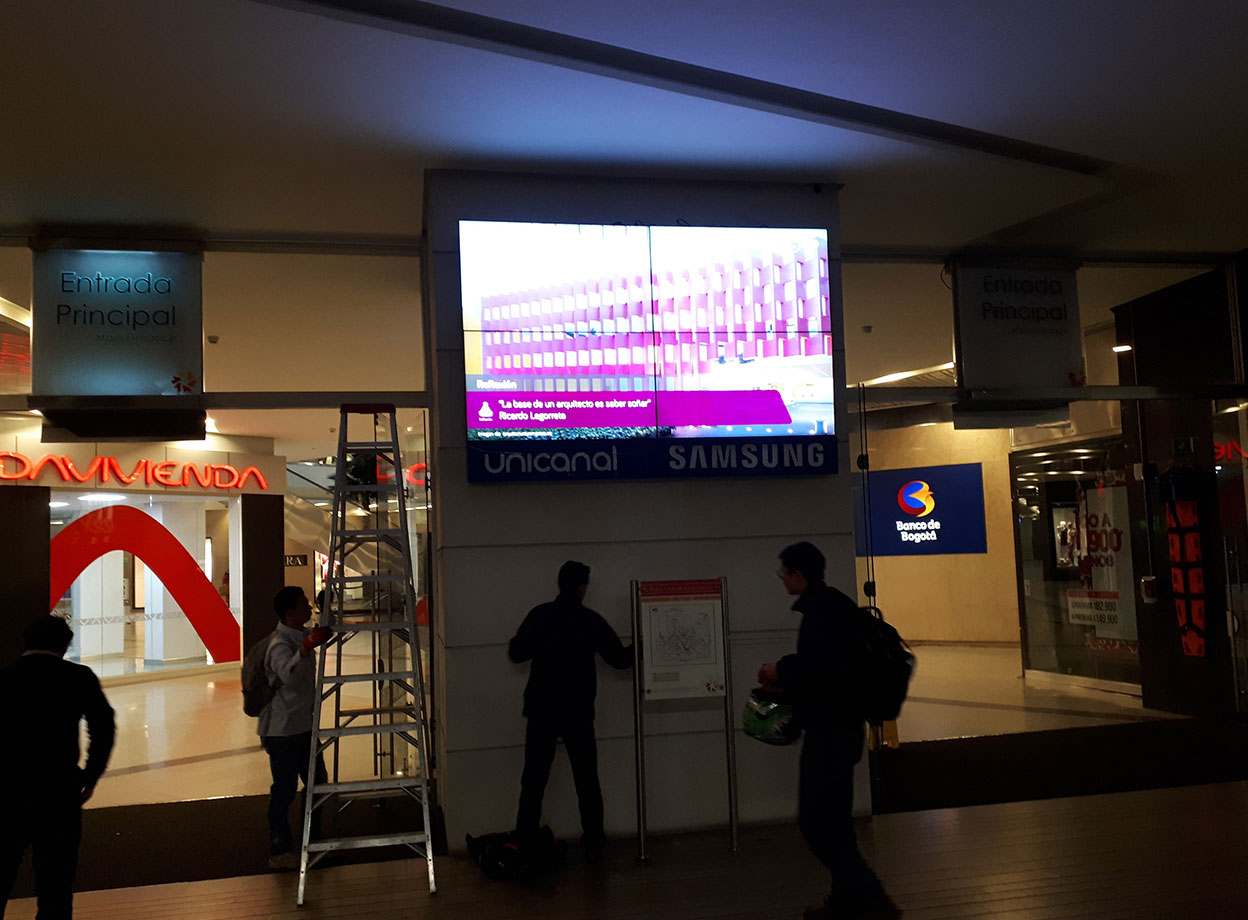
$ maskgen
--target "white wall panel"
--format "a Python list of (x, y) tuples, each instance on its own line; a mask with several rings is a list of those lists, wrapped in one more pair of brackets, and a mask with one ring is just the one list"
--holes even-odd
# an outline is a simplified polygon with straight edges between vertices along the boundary
[(555, 597), (557, 569), (566, 559), (578, 559), (593, 569), (586, 605), (602, 614), (621, 637), (630, 635), (630, 580), (728, 577), (730, 631), (796, 628), (799, 619), (789, 609), (793, 599), (785, 594), (776, 576), (778, 550), (797, 539), (812, 539), (829, 557), (829, 581), (855, 596), (852, 534), (824, 534), (796, 531), (783, 537), (674, 540), (663, 538), (631, 543), (600, 541), (521, 546), (444, 548), (440, 554), (446, 642), (448, 646), (494, 644), (508, 641), (529, 609)]
[[(426, 254), (436, 410), (434, 435), (436, 630), (443, 640), (438, 694), (445, 711), (440, 736), (442, 798), (452, 847), (462, 846), (463, 834), (507, 829), (514, 820), (523, 756), (522, 693), (528, 670), (507, 661), (506, 644), (530, 607), (554, 597), (557, 567), (571, 557), (592, 566), (588, 603), (624, 638), (630, 633), (630, 580), (726, 577), (733, 647), (734, 731), (745, 693), (754, 686), (758, 665), (793, 649), (798, 621), (775, 575), (778, 551), (789, 542), (810, 538), (829, 556), (829, 581), (856, 595), (845, 392), (839, 389), (837, 476), (502, 484), (469, 484), (466, 480), (465, 404), (457, 222), (459, 218), (612, 223), (624, 218), (657, 224), (828, 227), (836, 382), (844, 383), (835, 194), (830, 187), (815, 195), (809, 186), (751, 186), (440, 174), (429, 187)], [(650, 828), (656, 831), (727, 824), (728, 817), (723, 709), (701, 702), (646, 707)], [(600, 666), (596, 725), (608, 834), (632, 833), (634, 823), (633, 675)], [(737, 732), (743, 820), (791, 820), (796, 810), (797, 748), (770, 749)], [(561, 837), (576, 837), (580, 831), (571, 779), (561, 750), (545, 800), (544, 818)], [(859, 809), (868, 800), (862, 782)]]

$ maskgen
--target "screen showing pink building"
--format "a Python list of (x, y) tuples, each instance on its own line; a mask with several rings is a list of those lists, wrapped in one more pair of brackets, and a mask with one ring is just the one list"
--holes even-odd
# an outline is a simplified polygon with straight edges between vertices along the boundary
[(833, 435), (833, 377), (827, 234), (824, 229), (799, 229), (547, 224), (463, 221), (459, 225), (468, 430), (469, 440), (605, 439)]

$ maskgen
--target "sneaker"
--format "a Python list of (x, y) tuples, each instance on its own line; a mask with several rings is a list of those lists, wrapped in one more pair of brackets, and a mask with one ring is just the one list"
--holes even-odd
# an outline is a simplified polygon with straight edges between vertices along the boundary
[(901, 911), (885, 891), (880, 890), (877, 895), (864, 902), (860, 902), (851, 908), (845, 909), (843, 913), (833, 915), (860, 920), (894, 920), (901, 916)]
[(860, 907), (852, 916), (861, 920), (895, 920), (901, 916), (901, 910), (886, 893), (881, 893), (879, 898), (867, 905)]
[(901, 916), (901, 911), (888, 895), (882, 892), (879, 897), (865, 903), (853, 904), (827, 898), (822, 905), (805, 908), (803, 915), (804, 920), (895, 920)]
[(581, 845), (584, 858), (588, 863), (597, 863), (601, 862), (604, 854), (606, 839), (604, 835), (598, 834), (591, 836), (587, 836), (583, 835), (581, 839)]
[(271, 871), (291, 871), (299, 869), (301, 859), (299, 853), (293, 850), (278, 854), (271, 855), (268, 860), (268, 866)]

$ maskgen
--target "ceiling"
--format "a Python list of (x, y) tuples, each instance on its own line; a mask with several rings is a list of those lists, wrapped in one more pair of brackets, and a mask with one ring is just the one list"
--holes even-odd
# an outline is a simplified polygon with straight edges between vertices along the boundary
[[(448, 167), (841, 183), (841, 240), (851, 259), (845, 270), (846, 350), (895, 354), (898, 368), (862, 361), (862, 376), (943, 363), (950, 310), (939, 259), (971, 246), (1088, 259), (1079, 281), (1085, 322), (1108, 317), (1108, 306), (1183, 277), (1248, 244), (1248, 54), (1248, 5), (1237, 0), (1049, 2), (824, 2), (820, 0), (588, 3), (565, 0), (452, 0), (441, 5), (379, 0), (298, 3), (249, 0), (3, 0), (0, 7), (0, 240), (15, 245), (46, 224), (176, 226), (209, 241), (337, 241), (415, 244), (421, 231), (423, 170)], [(0, 296), (24, 305), (29, 269), (0, 247)], [(917, 324), (939, 347), (905, 352)], [(456, 20), (456, 10), (506, 21)]]

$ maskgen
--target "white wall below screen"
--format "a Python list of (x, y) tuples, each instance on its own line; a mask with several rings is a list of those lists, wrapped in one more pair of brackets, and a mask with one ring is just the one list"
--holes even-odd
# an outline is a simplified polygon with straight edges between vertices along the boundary
[[(464, 833), (478, 834), (511, 828), (516, 816), (526, 723), (520, 712), (529, 666), (510, 663), (505, 643), (446, 649), (446, 696), (455, 703), (455, 718), (445, 726), (446, 751), (442, 774), (450, 778), (450, 797), (445, 800), (450, 846), (459, 849)], [(659, 832), (726, 825), (728, 818), (727, 759), (723, 708), (719, 699), (648, 704), (645, 717), (648, 831)], [(732, 717), (737, 757), (739, 820), (746, 823), (792, 820), (796, 817), (799, 746), (771, 747), (750, 739), (740, 728), (740, 713), (746, 695), (756, 683), (757, 666), (794, 650), (797, 628), (796, 613), (784, 628), (738, 637), (732, 643)], [(617, 671), (599, 662), (595, 728), (599, 744), (599, 768), (608, 834), (630, 837), (635, 831), (635, 743), (632, 670)], [(543, 805), (543, 819), (561, 838), (574, 839), (580, 834), (579, 813), (566, 757), (560, 745)], [(864, 757), (855, 784), (855, 812), (861, 815), (870, 812), (869, 781)], [(528, 608), (522, 608), (509, 625), (514, 628)], [(777, 589), (780, 610), (787, 603)], [(626, 628), (620, 639), (630, 641)]]

